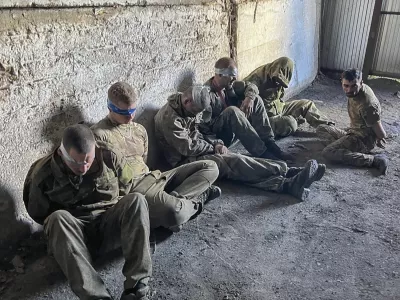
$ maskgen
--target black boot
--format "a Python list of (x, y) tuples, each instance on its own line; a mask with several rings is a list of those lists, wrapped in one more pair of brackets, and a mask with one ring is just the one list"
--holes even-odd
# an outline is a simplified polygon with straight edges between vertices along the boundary
[(320, 180), (323, 177), (326, 167), (324, 164), (319, 165), (316, 160), (308, 160), (303, 169), (295, 176), (290, 178), (286, 178), (284, 183), (282, 192), (287, 193), (293, 196), (302, 201), (304, 201), (307, 199), (309, 192), (309, 188), (314, 181)]
[(378, 169), (381, 175), (387, 175), (387, 172), (389, 161), (385, 154), (378, 154), (374, 156), (374, 161), (373, 159), (372, 167)]

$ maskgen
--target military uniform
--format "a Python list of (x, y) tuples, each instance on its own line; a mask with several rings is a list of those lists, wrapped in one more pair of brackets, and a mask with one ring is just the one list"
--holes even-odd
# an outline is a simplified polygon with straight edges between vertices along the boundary
[(284, 94), (284, 88), (287, 88), (291, 80), (294, 66), (293, 61), (286, 57), (281, 57), (271, 63), (261, 66), (249, 74), (243, 81), (251, 82), (257, 86), (259, 90), (259, 94), (263, 101), (268, 114), (271, 126), (275, 136), (285, 137), (292, 134), (297, 130), (298, 124), (297, 120), (301, 117), (305, 119), (311, 126), (316, 127), (321, 124), (329, 124), (327, 118), (323, 116), (312, 101), (304, 99), (302, 100), (282, 101)]
[(250, 157), (234, 153), (230, 153), (222, 155), (218, 154), (214, 154), (214, 145), (209, 141), (198, 131), (197, 126), (202, 118), (201, 114), (194, 116), (185, 110), (181, 103), (182, 94), (180, 93), (168, 97), (168, 103), (161, 108), (155, 117), (155, 126), (156, 138), (160, 142), (166, 158), (169, 163), (174, 166), (193, 161), (211, 160), (217, 163), (219, 170), (219, 178), (234, 180), (243, 182), (248, 185), (271, 191), (281, 192), (288, 168), (284, 162)]
[[(231, 89), (227, 90), (217, 91), (212, 83), (213, 77), (204, 84), (210, 87), (211, 104), (203, 114), (203, 117), (199, 126), (200, 131), (210, 143), (214, 145), (218, 143), (224, 144), (228, 147), (238, 138), (249, 153), (255, 156), (261, 156), (267, 149), (268, 144), (275, 143), (274, 136), (264, 105), (261, 99), (258, 95), (258, 89), (254, 84), (237, 81), (234, 82)], [(243, 112), (239, 108), (246, 96), (254, 101), (252, 114), (247, 118)]]
[(145, 195), (149, 208), (150, 223), (152, 228), (161, 227), (172, 228), (183, 224), (201, 212), (202, 204), (198, 197), (203, 193), (206, 192), (218, 177), (218, 169), (215, 163), (210, 161), (195, 162), (163, 173), (158, 170), (154, 171), (149, 171), (146, 161), (148, 152), (148, 138), (146, 130), (142, 125), (133, 122), (129, 124), (118, 125), (114, 123), (107, 117), (92, 127), (96, 140), (100, 146), (109, 149), (115, 149), (123, 154), (126, 159), (128, 164), (133, 171), (132, 175), (132, 184), (130, 192), (137, 192)]
[(111, 299), (101, 278), (91, 264), (91, 254), (100, 254), (121, 246), (126, 261), (122, 271), (126, 278), (124, 285), (126, 289), (131, 289), (140, 281), (146, 285), (152, 271), (149, 241), (149, 235), (150, 227), (148, 213), (148, 207), (143, 195), (137, 194), (128, 194), (131, 185), (130, 178), (131, 170), (122, 157), (114, 152), (96, 149), (96, 158), (88, 172), (81, 177), (71, 175), (59, 155), (55, 152), (35, 162), (30, 169), (26, 178), (24, 186), (24, 201), (30, 216), (37, 222), (44, 225), (44, 231), (48, 239), (48, 250), (55, 258), (66, 276), (73, 291), (81, 299)]
[(368, 85), (363, 84), (358, 94), (354, 97), (348, 98), (348, 112), (350, 119), (350, 128), (343, 130), (333, 126), (321, 125), (317, 128), (317, 134), (322, 138), (332, 142), (323, 151), (323, 156), (327, 159), (333, 162), (362, 167), (360, 166), (371, 167), (375, 156), (368, 154), (376, 145), (377, 137), (372, 128), (373, 125), (380, 121), (381, 109), (379, 101), (372, 90)]

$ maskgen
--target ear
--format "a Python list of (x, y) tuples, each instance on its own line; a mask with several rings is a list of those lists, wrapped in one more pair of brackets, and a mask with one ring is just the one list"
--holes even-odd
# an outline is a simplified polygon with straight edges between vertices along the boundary
[(185, 98), (183, 102), (184, 104), (185, 105), (186, 105), (191, 102), (191, 99), (189, 98)]

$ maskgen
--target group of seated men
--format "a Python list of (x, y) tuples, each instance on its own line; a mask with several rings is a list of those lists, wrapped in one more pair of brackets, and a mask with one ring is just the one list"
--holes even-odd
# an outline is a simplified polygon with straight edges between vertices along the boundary
[[(43, 224), (49, 251), (55, 258), (66, 276), (73, 291), (81, 299), (114, 299), (91, 264), (94, 257), (121, 246), (125, 262), (122, 272), (126, 278), (121, 300), (149, 299), (149, 279), (152, 273), (149, 237), (151, 228), (164, 227), (176, 232), (182, 229), (182, 225), (200, 214), (205, 203), (220, 196), (222, 191), (212, 184), (219, 178), (237, 181), (263, 190), (289, 194), (301, 201), (306, 200), (311, 184), (323, 177), (326, 166), (310, 159), (303, 167), (288, 167), (285, 161), (295, 159), (276, 144), (275, 138), (291, 135), (304, 120), (314, 127), (319, 135), (330, 143), (323, 151), (324, 157), (331, 161), (351, 165), (377, 168), (382, 175), (386, 173), (388, 161), (385, 156), (368, 154), (374, 146), (384, 147), (386, 135), (380, 119), (381, 111), (379, 102), (370, 88), (362, 82), (361, 72), (352, 68), (342, 73), (342, 85), (348, 99), (348, 110), (351, 123), (349, 129), (345, 131), (335, 127), (333, 122), (322, 115), (311, 100), (282, 101), (284, 90), (288, 87), (293, 71), (293, 62), (285, 56), (257, 69), (242, 81), (236, 80), (237, 68), (233, 59), (225, 57), (216, 62), (214, 76), (203, 85), (193, 85), (182, 93), (171, 95), (155, 117), (155, 134), (167, 162), (174, 168), (166, 172), (150, 171), (146, 163), (148, 151), (148, 137), (145, 127), (133, 121), (139, 101), (132, 86), (123, 82), (114, 83), (108, 90), (108, 116), (90, 128), (82, 124), (69, 126), (64, 130), (61, 143), (54, 152), (37, 161), (31, 167), (24, 183), (24, 200), (28, 213), (36, 222)], [(227, 148), (238, 139), (250, 154), (249, 156), (232, 152)]]

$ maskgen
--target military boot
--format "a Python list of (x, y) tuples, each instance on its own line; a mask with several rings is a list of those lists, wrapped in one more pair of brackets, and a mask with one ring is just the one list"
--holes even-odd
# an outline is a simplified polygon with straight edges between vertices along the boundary
[(375, 155), (373, 160), (372, 167), (378, 169), (381, 175), (386, 175), (387, 173), (387, 172), (389, 161), (385, 154), (378, 154), (376, 155)]
[(150, 294), (150, 290), (149, 286), (140, 282), (139, 282), (135, 288), (130, 290), (125, 290), (121, 296), (120, 300), (149, 300)]
[(319, 165), (316, 160), (308, 160), (303, 169), (295, 176), (290, 178), (286, 178), (284, 183), (282, 192), (287, 193), (293, 196), (302, 201), (304, 201), (308, 198), (309, 192), (309, 188), (313, 182), (321, 179), (324, 174), (326, 168), (324, 164)]
[(201, 194), (199, 195), (197, 199), (203, 204), (204, 204), (221, 196), (222, 192), (220, 188), (218, 186), (212, 185), (208, 188), (208, 189)]

